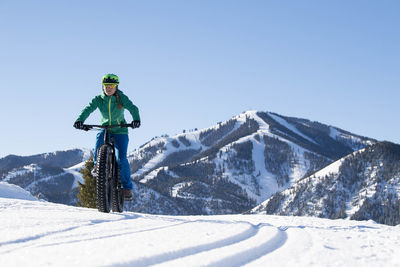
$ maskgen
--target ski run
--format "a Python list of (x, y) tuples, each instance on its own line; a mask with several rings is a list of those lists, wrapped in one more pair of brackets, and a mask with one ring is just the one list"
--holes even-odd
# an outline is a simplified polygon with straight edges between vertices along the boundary
[(391, 227), (368, 221), (332, 220), (307, 217), (292, 217), (257, 215), (183, 216), (167, 216), (143, 214), (130, 212), (104, 214), (96, 210), (62, 205), (37, 200), (21, 188), (0, 182), (0, 266), (173, 266), (367, 266), (400, 266), (400, 226)]

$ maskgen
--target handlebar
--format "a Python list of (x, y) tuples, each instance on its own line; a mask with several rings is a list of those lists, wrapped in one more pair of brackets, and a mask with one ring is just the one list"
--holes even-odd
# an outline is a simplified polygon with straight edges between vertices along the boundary
[(83, 129), (81, 130), (89, 130), (95, 128), (107, 129), (112, 128), (118, 128), (116, 127), (125, 128), (129, 128), (127, 127), (136, 128), (131, 124), (126, 124), (120, 123), (122, 124), (112, 125), (93, 125), (83, 124)]

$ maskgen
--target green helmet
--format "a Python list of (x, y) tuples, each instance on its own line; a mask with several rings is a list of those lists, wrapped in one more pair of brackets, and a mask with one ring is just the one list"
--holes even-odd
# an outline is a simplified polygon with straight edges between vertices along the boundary
[(118, 86), (119, 82), (119, 79), (117, 75), (113, 74), (108, 74), (104, 75), (102, 79), (102, 83), (103, 85), (108, 84), (117, 84)]

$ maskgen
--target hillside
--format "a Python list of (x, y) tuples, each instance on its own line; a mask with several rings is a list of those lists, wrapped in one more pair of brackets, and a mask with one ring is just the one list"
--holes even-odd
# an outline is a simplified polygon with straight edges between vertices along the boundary
[(90, 155), (90, 150), (72, 149), (74, 150), (60, 151), (49, 153), (45, 153), (26, 157), (11, 155), (0, 159), (0, 180), (8, 183), (17, 185), (28, 191), (33, 195), (39, 198), (53, 202), (74, 205), (76, 202), (76, 196), (78, 192), (78, 181), (83, 181), (79, 169), (83, 166), (82, 162), (88, 159)]
[(132, 176), (136, 182), (143, 184), (165, 196), (180, 202), (189, 214), (215, 214), (238, 213), (245, 211), (264, 201), (277, 192), (282, 191), (301, 179), (319, 170), (333, 162), (355, 151), (377, 141), (355, 135), (340, 129), (303, 119), (285, 117), (277, 114), (265, 112), (248, 111), (210, 128), (180, 134), (176, 136), (155, 138), (130, 155), (129, 159), (132, 167)]
[(390, 225), (400, 224), (400, 146), (389, 142), (381, 142), (351, 154), (337, 161), (325, 168), (306, 178), (299, 181), (287, 190), (279, 192), (257, 207), (253, 209), (253, 213), (261, 213), (283, 215), (312, 216), (331, 219), (342, 218), (361, 220), (371, 219), (378, 222)]

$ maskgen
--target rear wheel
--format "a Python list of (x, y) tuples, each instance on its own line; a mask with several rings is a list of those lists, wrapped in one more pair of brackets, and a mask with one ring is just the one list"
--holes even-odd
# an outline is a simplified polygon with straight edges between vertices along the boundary
[(109, 145), (104, 145), (99, 148), (98, 155), (98, 171), (96, 187), (97, 187), (97, 207), (100, 212), (104, 212), (109, 213), (111, 208), (112, 190), (111, 180), (112, 176), (112, 149)]
[(123, 190), (120, 178), (120, 169), (117, 163), (116, 162), (115, 174), (112, 180), (112, 208), (113, 212), (123, 212), (124, 200)]

